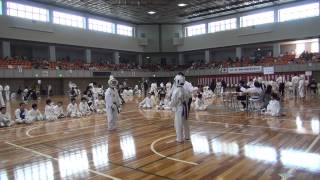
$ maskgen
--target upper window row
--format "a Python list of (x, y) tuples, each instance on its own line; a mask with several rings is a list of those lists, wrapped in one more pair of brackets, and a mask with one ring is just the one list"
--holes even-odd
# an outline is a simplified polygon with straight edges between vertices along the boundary
[[(319, 16), (319, 3), (309, 3), (311, 4), (306, 4), (282, 9), (278, 10), (278, 22), (281, 22), (310, 17)], [(258, 13), (244, 16), (240, 17), (240, 27), (245, 27), (263, 24), (272, 23), (275, 21), (275, 11), (265, 11), (267, 12)], [(232, 18), (208, 23), (208, 33), (211, 33), (235, 29), (237, 28), (237, 18)], [(206, 24), (199, 24), (195, 25), (186, 27), (186, 36), (191, 36), (198, 35), (206, 33)]]
[[(86, 29), (86, 22), (89, 30), (105, 32), (110, 33), (115, 33), (117, 29), (117, 34), (122, 35), (129, 36), (133, 36), (133, 27), (118, 24), (116, 25), (113, 23), (101, 20), (94, 19), (89, 17), (87, 22), (85, 17), (67, 13), (57, 11), (53, 11), (52, 18), (54, 24), (57, 24)], [(24, 18), (39, 21), (46, 22), (50, 22), (49, 10), (47, 9), (22, 4), (8, 1), (7, 4), (7, 15), (12, 16)]]

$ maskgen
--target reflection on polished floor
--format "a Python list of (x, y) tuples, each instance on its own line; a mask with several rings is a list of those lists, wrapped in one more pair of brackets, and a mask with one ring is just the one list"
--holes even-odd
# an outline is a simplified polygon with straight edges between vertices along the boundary
[[(172, 117), (170, 112), (151, 110), (146, 111), (137, 109), (137, 98), (125, 104), (119, 118), (117, 130), (111, 132), (107, 130), (105, 118), (103, 115), (94, 115), (77, 119), (65, 119), (54, 122), (37, 122), (31, 125), (17, 125), (13, 127), (0, 129), (0, 180), (41, 179), (126, 179), (130, 180), (151, 179), (223, 179), (227, 180), (238, 179), (305, 179), (320, 180), (320, 125), (319, 121), (320, 109), (320, 101), (316, 98), (310, 98), (305, 101), (285, 100), (284, 107), (285, 116), (277, 118), (267, 117), (254, 113), (226, 111), (218, 108), (213, 108), (207, 112), (191, 112), (189, 120), (192, 134), (191, 141), (180, 144), (176, 143)], [(9, 105), (12, 112), (17, 106), (17, 101)], [(64, 99), (61, 97), (54, 97), (54, 101)], [(219, 104), (218, 100), (213, 103), (213, 107)], [(44, 105), (44, 99), (38, 103)]]

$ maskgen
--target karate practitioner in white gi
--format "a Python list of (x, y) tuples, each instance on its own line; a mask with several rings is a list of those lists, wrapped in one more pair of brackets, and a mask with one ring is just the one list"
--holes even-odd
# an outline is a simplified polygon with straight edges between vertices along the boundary
[(105, 94), (105, 98), (106, 110), (108, 125), (108, 130), (114, 130), (115, 128), (116, 122), (118, 118), (118, 116), (120, 105), (120, 98), (118, 92), (116, 88), (118, 84), (118, 81), (112, 76), (110, 76), (110, 78), (108, 81), (109, 88), (107, 90)]
[(0, 85), (0, 106), (5, 106), (5, 102), (4, 101), (3, 96), (2, 92), (3, 94), (3, 87), (4, 86)]
[(185, 83), (185, 77), (181, 75), (177, 75), (174, 80), (175, 80), (176, 89), (175, 87), (172, 93), (170, 106), (171, 106), (175, 114), (174, 125), (175, 125), (176, 133), (176, 137), (177, 135), (176, 141), (180, 143), (184, 141), (184, 140), (188, 140), (190, 139), (190, 135), (188, 121), (187, 122), (188, 114), (188, 104), (189, 98), (188, 93), (183, 87)]
[(6, 100), (6, 102), (9, 102), (10, 100), (10, 86), (8, 85), (7, 84), (4, 88)]
[(32, 104), (32, 107), (30, 111), (29, 109), (28, 116), (29, 117), (27, 117), (29, 121), (33, 122), (34, 121), (40, 121), (44, 120), (42, 113), (39, 111), (37, 104)]

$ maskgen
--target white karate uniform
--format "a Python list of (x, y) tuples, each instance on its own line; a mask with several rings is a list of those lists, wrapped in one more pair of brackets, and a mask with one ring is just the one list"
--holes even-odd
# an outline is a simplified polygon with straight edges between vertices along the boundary
[(140, 101), (139, 107), (144, 108), (152, 108), (153, 107), (153, 103), (151, 98), (147, 97), (141, 102)]
[(304, 98), (305, 96), (305, 84), (304, 79), (300, 79), (298, 84), (298, 88), (299, 96), (300, 98)]
[(55, 106), (55, 115), (58, 117), (56, 118), (61, 118), (65, 117), (64, 111), (62, 106), (57, 106), (59, 105)]
[(172, 86), (171, 82), (167, 82), (166, 85), (166, 96), (170, 97), (171, 92), (172, 88)]
[(253, 87), (247, 89), (243, 87), (242, 87), (239, 89), (243, 92), (248, 93), (254, 93), (261, 94), (262, 93), (262, 89), (261, 88)]
[(48, 90), (47, 95), (50, 96), (50, 93), (52, 89), (52, 87), (49, 83), (48, 87), (47, 92)]
[(201, 99), (197, 97), (195, 103), (195, 108), (193, 108), (197, 111), (204, 111), (208, 108), (207, 107), (204, 102), (203, 99)]
[(128, 90), (124, 89), (122, 93), (122, 95), (127, 97), (128, 95), (129, 97)]
[(128, 92), (128, 96), (132, 97), (133, 95), (134, 94), (132, 89), (129, 89)]
[(96, 110), (98, 114), (101, 114), (106, 112), (105, 106), (106, 108), (105, 103), (105, 102), (106, 101), (97, 99), (95, 102), (96, 106)]
[(43, 116), (39, 110), (37, 109), (38, 110), (31, 109), (28, 113), (28, 120), (31, 121), (40, 121), (44, 120)]
[(27, 98), (29, 97), (27, 97), (29, 90), (27, 88), (23, 90), (22, 95), (22, 99), (23, 101), (27, 101), (28, 99)]
[(44, 112), (45, 116), (45, 120), (52, 121), (57, 120), (58, 118), (55, 112), (55, 106), (53, 105), (46, 105), (45, 108), (45, 114)]
[(176, 87), (173, 92), (172, 94), (170, 106), (172, 107), (175, 113), (175, 117), (174, 124), (175, 126), (177, 139), (175, 139), (179, 142), (182, 142), (184, 138), (185, 139), (190, 139), (190, 133), (188, 121), (189, 120), (185, 119), (185, 115), (187, 112), (188, 107), (187, 106), (189, 99), (188, 94), (184, 88), (180, 87)]
[(248, 81), (247, 84), (247, 86), (252, 87), (254, 87), (254, 81)]
[(3, 93), (2, 95), (3, 91), (3, 87), (4, 86), (0, 85), (0, 104), (1, 106), (5, 106), (5, 103), (3, 97)]
[(222, 85), (220, 81), (218, 81), (216, 85), (216, 89), (215, 89), (218, 95), (220, 95), (222, 91)]
[(0, 127), (8, 127), (12, 125), (13, 123), (8, 115), (9, 114), (2, 114), (0, 111)]
[(267, 108), (266, 115), (277, 116), (281, 115), (280, 114), (280, 102), (276, 100), (270, 100), (268, 105)]
[(87, 102), (80, 102), (79, 106), (79, 110), (82, 115), (85, 116), (91, 115), (90, 107), (89, 106)]
[(286, 82), (286, 86), (288, 90), (288, 92), (290, 96), (294, 95), (294, 90), (293, 83), (291, 81), (287, 81), (289, 82)]
[(67, 115), (72, 118), (81, 117), (81, 113), (80, 112), (77, 104), (76, 103), (74, 104), (70, 103), (67, 107)]
[(157, 88), (157, 83), (152, 83), (150, 89), (150, 93), (155, 92), (153, 93), (157, 96), (158, 93)]
[(297, 97), (299, 94), (299, 82), (300, 78), (297, 76), (293, 76), (295, 77), (292, 77), (293, 91), (294, 96)]
[(119, 95), (115, 88), (111, 88), (109, 87), (106, 92), (105, 95), (106, 113), (107, 113), (108, 127), (109, 130), (113, 130), (115, 128), (116, 122), (118, 118), (118, 113), (119, 113), (118, 109), (120, 105)]
[(4, 88), (6, 100), (8, 103), (10, 100), (10, 89), (9, 85), (6, 85)]
[[(15, 115), (16, 119), (15, 122), (18, 123), (24, 123), (29, 124), (33, 122), (28, 119), (28, 112), (26, 108), (22, 114), (20, 108), (18, 108), (17, 110), (16, 108)], [(25, 117), (21, 117), (21, 115), (23, 116)]]
[(94, 103), (97, 98), (98, 100), (98, 88), (92, 86), (92, 90), (93, 102)]
[(171, 110), (170, 103), (170, 102), (166, 97), (165, 99), (160, 101), (159, 105), (159, 109), (167, 110)]

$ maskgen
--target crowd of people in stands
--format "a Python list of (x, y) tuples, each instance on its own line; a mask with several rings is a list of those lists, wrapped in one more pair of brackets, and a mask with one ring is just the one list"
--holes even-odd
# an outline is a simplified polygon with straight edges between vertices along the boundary
[(222, 61), (213, 61), (209, 63), (205, 63), (201, 60), (188, 65), (170, 65), (148, 64), (139, 65), (134, 63), (128, 63), (112, 64), (109, 62), (86, 63), (79, 59), (71, 61), (67, 58), (59, 59), (55, 62), (51, 61), (41, 58), (33, 58), (30, 60), (23, 56), (16, 56), (18, 57), (0, 59), (0, 68), (19, 69), (39, 69), (62, 70), (80, 70), (103, 71), (151, 71), (151, 72), (158, 71), (180, 71), (190, 69), (188, 70), (211, 69), (219, 69), (231, 67), (253, 66), (258, 65), (265, 66), (276, 65), (297, 64), (301, 64), (313, 62), (320, 62), (320, 53), (310, 53), (305, 51), (298, 57), (287, 53), (276, 58), (270, 56), (262, 57), (254, 57), (230, 58), (226, 60)]

